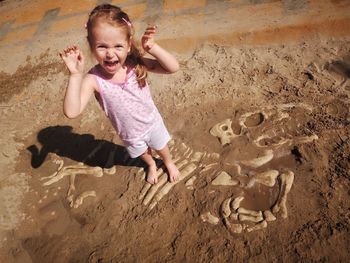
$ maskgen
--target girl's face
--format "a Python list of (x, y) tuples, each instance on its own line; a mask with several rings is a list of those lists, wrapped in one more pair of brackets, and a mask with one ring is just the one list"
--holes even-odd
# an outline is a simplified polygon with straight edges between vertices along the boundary
[(130, 50), (130, 39), (128, 39), (124, 28), (120, 27), (114, 26), (106, 22), (98, 21), (92, 29), (92, 34), (91, 45), (92, 51), (97, 61), (100, 65), (107, 75), (113, 75), (120, 70), (123, 66), (126, 60), (128, 53)]

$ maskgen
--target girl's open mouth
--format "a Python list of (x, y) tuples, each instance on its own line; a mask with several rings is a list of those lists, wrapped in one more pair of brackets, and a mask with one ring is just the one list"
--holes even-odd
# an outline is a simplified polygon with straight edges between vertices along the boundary
[(116, 69), (118, 62), (119, 61), (104, 61), (105, 67), (110, 71), (112, 71)]

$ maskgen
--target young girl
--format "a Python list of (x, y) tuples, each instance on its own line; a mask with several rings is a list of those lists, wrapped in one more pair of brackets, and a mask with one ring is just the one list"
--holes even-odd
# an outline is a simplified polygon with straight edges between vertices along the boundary
[(174, 73), (180, 68), (176, 59), (154, 41), (156, 26), (148, 26), (141, 40), (143, 49), (154, 58), (144, 58), (135, 46), (133, 36), (133, 27), (127, 14), (118, 7), (104, 3), (94, 8), (90, 14), (87, 24), (87, 38), (91, 51), (98, 63), (84, 77), (84, 57), (80, 49), (76, 46), (69, 47), (64, 50), (60, 54), (70, 72), (70, 77), (64, 100), (64, 113), (69, 118), (75, 118), (84, 110), (90, 98), (94, 93), (100, 104), (124, 143), (129, 155), (133, 158), (140, 157), (148, 166), (147, 181), (152, 184), (157, 183), (156, 164), (152, 156), (152, 148), (156, 151), (162, 159), (168, 171), (170, 182), (176, 181), (179, 176), (179, 172), (171, 158), (167, 144), (170, 139), (169, 133), (164, 125), (162, 118), (153, 101), (146, 80), (147, 72), (168, 73)]

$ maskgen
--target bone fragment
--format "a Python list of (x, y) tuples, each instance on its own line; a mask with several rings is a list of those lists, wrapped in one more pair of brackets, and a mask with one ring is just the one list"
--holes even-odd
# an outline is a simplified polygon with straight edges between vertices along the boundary
[(258, 223), (251, 227), (247, 227), (247, 232), (249, 232), (257, 230), (263, 229), (267, 227), (267, 223), (264, 219), (262, 222)]
[(185, 159), (186, 158), (190, 158), (188, 157), (192, 154), (193, 150), (190, 148), (188, 148), (184, 154)]
[(117, 167), (113, 166), (110, 168), (105, 168), (104, 167), (103, 172), (107, 174), (112, 175), (116, 173), (116, 168)]
[(214, 163), (212, 163), (204, 166), (202, 170), (201, 169), (200, 174), (205, 172), (211, 169), (215, 166), (219, 164), (216, 162)]
[(287, 218), (288, 214), (286, 205), (287, 197), (293, 183), (294, 178), (294, 174), (292, 171), (288, 171), (283, 173), (280, 175), (281, 184), (280, 188), (280, 192), (276, 203), (272, 209), (272, 211), (274, 214), (278, 213), (281, 208), (282, 213), (282, 215), (281, 213), (282, 218)]
[(258, 222), (262, 221), (263, 219), (262, 215), (260, 216), (250, 216), (252, 215), (239, 214), (238, 218), (240, 222), (241, 221), (249, 221), (257, 223)]
[(220, 154), (218, 153), (210, 153), (212, 154), (208, 154), (207, 157), (212, 158), (216, 160), (219, 160), (220, 158)]
[(227, 119), (213, 126), (210, 130), (210, 134), (216, 137), (218, 137), (221, 144), (222, 145), (229, 144), (234, 137), (239, 136), (239, 135), (234, 134), (232, 129), (231, 127), (232, 121), (229, 119)]
[(201, 220), (202, 218), (203, 222), (207, 222), (211, 224), (216, 225), (219, 223), (219, 218), (218, 218), (214, 216), (209, 212), (207, 212), (201, 215)]
[(93, 191), (87, 191), (78, 196), (74, 204), (74, 208), (78, 208), (83, 202), (84, 199), (88, 197), (96, 197), (96, 195), (95, 191), (91, 190)]
[(190, 162), (199, 162), (205, 154), (206, 153), (200, 152), (195, 152), (192, 157), (191, 156)]
[(234, 212), (230, 214), (229, 218), (232, 220), (236, 220), (237, 221), (238, 220), (238, 216), (239, 214)]
[(153, 200), (149, 207), (150, 210), (154, 208), (154, 207), (172, 188), (172, 187), (178, 183), (183, 180), (193, 172), (197, 167), (194, 163), (190, 163), (190, 164), (186, 166), (183, 170), (180, 171), (180, 175), (178, 181), (172, 182), (167, 182), (157, 194), (155, 195)]
[(253, 186), (255, 182), (271, 187), (272, 187), (275, 185), (276, 179), (279, 174), (280, 173), (276, 170), (269, 170), (265, 172), (264, 172), (254, 175), (252, 179), (248, 182), (247, 187), (251, 187)]
[[(150, 183), (146, 182), (143, 187), (139, 196), (139, 200), (144, 199), (145, 196), (149, 190), (152, 186)], [(159, 178), (163, 172), (163, 170), (166, 168), (163, 166), (157, 170), (157, 177)]]
[(312, 134), (314, 135), (299, 137), (295, 138), (295, 143), (302, 144), (313, 142), (314, 140), (318, 140), (318, 136), (316, 134)]
[[(167, 174), (165, 173), (161, 173), (163, 171), (160, 171), (161, 174), (159, 178), (159, 180), (157, 184), (152, 185), (150, 189), (148, 190), (146, 195), (143, 201), (143, 205), (147, 205), (150, 202), (157, 191), (157, 190), (167, 182), (168, 178)], [(177, 164), (178, 169), (180, 169), (188, 163), (188, 161), (186, 160), (184, 160)]]
[(243, 196), (238, 196), (240, 197), (236, 197), (231, 203), (231, 207), (233, 211), (237, 211), (238, 207), (239, 209), (240, 204), (244, 198)]
[(274, 221), (276, 220), (276, 218), (270, 210), (266, 210), (263, 212), (264, 218), (267, 222)]
[(276, 142), (268, 144), (267, 145), (261, 142), (261, 141), (265, 139), (269, 139), (273, 138), (273, 137), (266, 135), (261, 135), (256, 139), (252, 142), (258, 147), (263, 147), (261, 148), (272, 146), (280, 146), (289, 143), (291, 143), (292, 140), (291, 139), (281, 138)]
[(266, 150), (263, 156), (250, 160), (242, 161), (240, 162), (246, 166), (252, 167), (253, 168), (257, 168), (267, 163), (273, 159), (273, 151), (271, 150)]
[(251, 216), (258, 217), (262, 217), (262, 211), (255, 211), (247, 209), (241, 207), (239, 208), (238, 208), (237, 212), (240, 214), (250, 215)]
[(238, 180), (232, 179), (232, 178), (229, 174), (224, 171), (221, 171), (217, 176), (212, 182), (212, 185), (229, 186), (233, 186), (238, 184), (239, 182)]
[(224, 218), (226, 218), (230, 216), (231, 212), (230, 206), (231, 200), (233, 198), (228, 198), (226, 199), (225, 199), (221, 206), (221, 213)]
[(168, 178), (167, 174), (163, 173), (159, 178), (157, 183), (153, 185), (152, 184), (149, 190), (148, 190), (146, 195), (143, 201), (143, 205), (147, 205), (150, 202), (154, 195), (160, 187), (164, 185), (167, 182)]
[(79, 174), (84, 175), (93, 175), (97, 177), (99, 177), (103, 176), (103, 171), (101, 167), (87, 167), (79, 165), (75, 165), (77, 166), (69, 166), (65, 167), (58, 172), (55, 177), (52, 178), (43, 184), (45, 186), (47, 186), (59, 181), (60, 180), (66, 176), (74, 174), (77, 175)]
[(194, 182), (195, 181), (197, 177), (195, 175), (193, 176), (186, 181), (185, 186), (189, 189), (193, 190), (193, 186)]
[(239, 224), (231, 224), (227, 218), (224, 218), (224, 225), (233, 233), (239, 234), (240, 233), (244, 230), (245, 227), (243, 225)]
[(43, 177), (39, 180), (43, 180), (50, 179), (56, 176), (59, 171), (63, 168), (64, 162), (63, 160), (59, 159), (54, 159), (53, 161), (54, 163), (59, 165), (58, 169), (52, 174), (49, 176)]

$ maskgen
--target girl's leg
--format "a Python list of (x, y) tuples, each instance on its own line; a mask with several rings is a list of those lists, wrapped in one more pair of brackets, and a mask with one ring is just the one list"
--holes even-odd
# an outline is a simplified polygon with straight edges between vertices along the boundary
[(151, 184), (155, 184), (158, 182), (157, 173), (157, 167), (155, 162), (152, 156), (151, 150), (149, 147), (146, 152), (143, 153), (140, 157), (148, 166), (148, 168), (146, 180), (148, 182)]
[(173, 161), (172, 161), (168, 146), (166, 145), (163, 149), (159, 150), (156, 150), (156, 151), (162, 159), (164, 164), (168, 170), (170, 182), (178, 181), (180, 173)]

